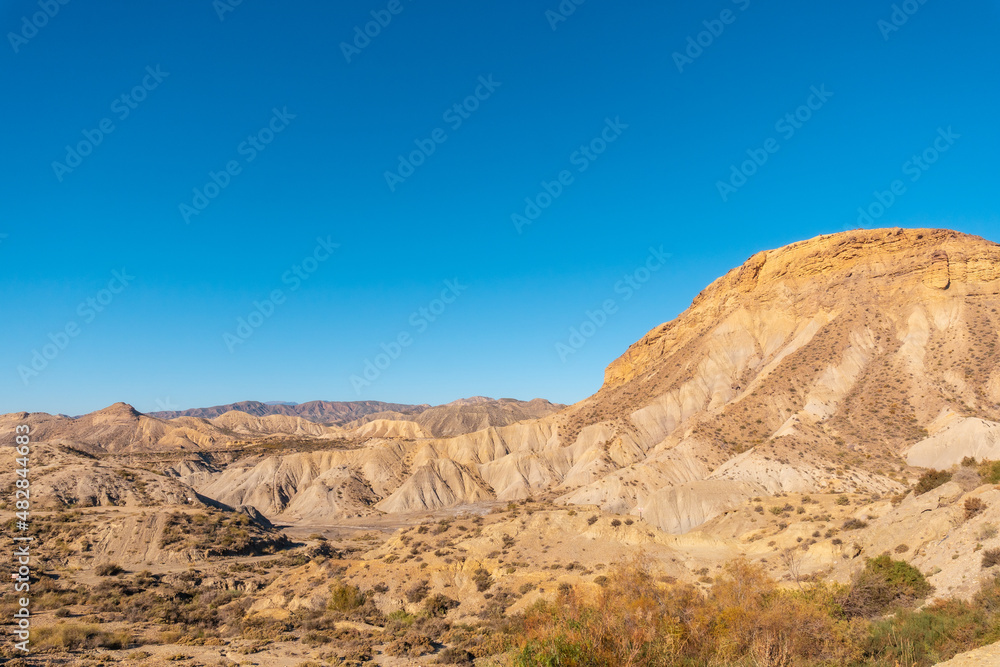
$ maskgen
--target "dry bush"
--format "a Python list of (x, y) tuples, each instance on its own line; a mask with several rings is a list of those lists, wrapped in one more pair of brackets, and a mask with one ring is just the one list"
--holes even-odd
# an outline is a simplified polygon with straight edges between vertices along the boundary
[(483, 568), (478, 568), (474, 573), (472, 578), (476, 586), (478, 592), (483, 592), (490, 588), (493, 584), (493, 579), (489, 572)]
[(445, 616), (449, 610), (459, 607), (459, 602), (441, 594), (435, 594), (425, 599), (423, 603), (424, 610), (432, 617), (439, 616)]
[(970, 497), (965, 500), (964, 505), (964, 512), (965, 520), (970, 520), (985, 510), (987, 506), (985, 502), (980, 497)]
[(424, 600), (428, 595), (430, 591), (429, 582), (428, 580), (422, 580), (415, 583), (405, 591), (404, 595), (409, 602), (414, 603), (418, 603)]
[(440, 652), (436, 660), (435, 664), (450, 665), (458, 665), (462, 667), (472, 667), (474, 664), (474, 655), (465, 649), (454, 647), (449, 647)]
[(554, 603), (540, 602), (526, 612), (523, 632), (516, 637), (515, 665), (639, 666), (670, 665), (742, 665), (781, 666), (823, 664), (843, 664), (850, 655), (845, 631), (827, 609), (833, 607), (833, 599), (819, 589), (801, 593), (780, 590), (761, 568), (741, 561), (729, 565), (722, 576), (716, 578), (706, 596), (691, 586), (664, 584), (652, 576), (646, 561), (639, 559), (613, 569), (603, 587), (592, 599), (572, 587), (565, 589)]
[(995, 548), (991, 549), (983, 550), (982, 561), (982, 568), (986, 569), (994, 566), (1000, 564), (1000, 548)]
[(982, 479), (975, 467), (961, 467), (953, 474), (952, 481), (958, 484), (966, 492), (973, 490), (982, 484)]
[(40, 649), (51, 648), (66, 651), (103, 648), (116, 650), (126, 648), (131, 642), (131, 637), (125, 632), (109, 632), (101, 630), (98, 626), (86, 624), (59, 623), (55, 625), (32, 629), (32, 644)]
[(189, 549), (202, 550), (209, 556), (252, 555), (272, 554), (293, 545), (284, 534), (258, 526), (246, 515), (241, 513), (210, 510), (206, 513), (190, 514), (179, 512), (172, 513), (167, 518), (161, 535), (160, 547), (173, 551), (181, 551)]
[(109, 576), (115, 576), (122, 573), (124, 570), (118, 564), (112, 563), (107, 563), (96, 566), (95, 570), (95, 574), (102, 577)]

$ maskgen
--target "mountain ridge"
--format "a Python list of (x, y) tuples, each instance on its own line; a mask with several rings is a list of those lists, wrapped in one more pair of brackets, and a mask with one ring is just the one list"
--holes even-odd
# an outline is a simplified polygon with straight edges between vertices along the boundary
[[(758, 253), (708, 285), (677, 318), (651, 330), (608, 366), (605, 382), (597, 393), (571, 406), (472, 397), (444, 406), (401, 406), (408, 411), (371, 411), (350, 422), (345, 417), (389, 404), (304, 404), (315, 408), (336, 405), (343, 421), (332, 426), (294, 421), (307, 417), (230, 411), (211, 419), (188, 416), (167, 421), (132, 414), (119, 404), (81, 420), (90, 444), (108, 438), (114, 451), (166, 442), (182, 449), (203, 449), (240, 439), (279, 436), (313, 442), (305, 453), (273, 451), (272, 459), (253, 458), (222, 468), (185, 463), (173, 472), (200, 493), (233, 504), (267, 503), (259, 509), (270, 518), (327, 520), (372, 511), (398, 512), (433, 511), (470, 503), (545, 498), (560, 504), (597, 506), (610, 513), (639, 514), (666, 532), (686, 533), (756, 496), (786, 493), (899, 493), (918, 465), (949, 464), (966, 456), (1000, 455), (1000, 345), (1000, 245), (950, 230), (880, 229), (827, 235)], [(68, 424), (47, 417), (48, 433), (66, 438)], [(274, 406), (278, 413), (302, 407)]]

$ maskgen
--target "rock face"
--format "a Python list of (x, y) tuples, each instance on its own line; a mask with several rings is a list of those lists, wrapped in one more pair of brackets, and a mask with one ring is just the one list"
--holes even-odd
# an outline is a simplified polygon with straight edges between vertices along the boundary
[(904, 487), (897, 477), (907, 465), (948, 467), (966, 456), (1000, 458), (1000, 245), (949, 230), (854, 230), (759, 253), (708, 286), (679, 317), (651, 331), (608, 366), (603, 387), (593, 396), (563, 410), (546, 402), (509, 403), (470, 399), (454, 405), (403, 413), (373, 413), (345, 428), (304, 424), (291, 417), (249, 417), (231, 413), (209, 422), (188, 417), (169, 422), (118, 412), (88, 421), (94, 439), (185, 428), (188, 440), (276, 430), (299, 437), (354, 439), (354, 448), (239, 461), (221, 470), (190, 468), (174, 473), (204, 495), (231, 505), (255, 505), (264, 515), (320, 519), (377, 512), (411, 512), (492, 500), (548, 497), (569, 504), (595, 504), (611, 512), (639, 514), (672, 532), (686, 532), (756, 495), (837, 492), (896, 493)]
[[(881, 229), (856, 231), (824, 236), (753, 256), (745, 264), (713, 282), (681, 317), (656, 329), (632, 346), (628, 352), (609, 366), (606, 373), (606, 385), (615, 386), (633, 379), (685, 341), (685, 334), (724, 320), (727, 314), (752, 305), (783, 306), (824, 306), (832, 311), (850, 309), (850, 301), (862, 301), (867, 306), (894, 300), (950, 301), (957, 295), (983, 298), (996, 296), (996, 283), (1000, 278), (1000, 247), (983, 239), (947, 230)], [(932, 295), (920, 289), (947, 291), (954, 279), (956, 294)]]
[[(598, 394), (578, 404), (562, 430), (571, 439), (582, 436), (596, 424), (613, 424), (615, 437), (632, 437), (640, 448), (670, 449), (685, 444), (717, 468), (706, 477), (755, 484), (768, 492), (822, 490), (888, 490), (895, 483), (882, 475), (898, 468), (904, 452), (912, 464), (949, 466), (965, 457), (1000, 455), (995, 422), (1000, 420), (1000, 360), (997, 347), (1000, 324), (1000, 245), (948, 230), (858, 230), (821, 237), (757, 255), (709, 285), (678, 318), (651, 331), (607, 368), (605, 382)], [(691, 503), (695, 516), (705, 505), (679, 491), (656, 494), (654, 503), (668, 497), (663, 515), (675, 517), (678, 503)], [(718, 498), (723, 491), (712, 486), (705, 499)]]

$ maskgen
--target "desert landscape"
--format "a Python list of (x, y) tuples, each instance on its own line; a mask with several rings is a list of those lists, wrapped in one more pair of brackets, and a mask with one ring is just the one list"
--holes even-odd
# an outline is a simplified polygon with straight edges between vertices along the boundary
[[(600, 391), (577, 403), (473, 397), (438, 406), (355, 401), (278, 404), (256, 402), (143, 414), (123, 402), (83, 416), (17, 412), (0, 416), (3, 433), (30, 432), (31, 656), (3, 646), (7, 665), (475, 665), (894, 666), (1000, 664), (1000, 535), (1000, 244), (951, 230), (886, 228), (825, 235), (756, 254), (706, 287), (680, 316), (653, 329), (608, 364)], [(18, 508), (12, 493), (2, 504), (5, 548), (14, 551)], [(11, 467), (0, 483), (15, 489), (18, 473)], [(13, 619), (18, 603), (8, 595), (2, 612)], [(19, 455), (12, 437), (3, 448), (12, 461)]]

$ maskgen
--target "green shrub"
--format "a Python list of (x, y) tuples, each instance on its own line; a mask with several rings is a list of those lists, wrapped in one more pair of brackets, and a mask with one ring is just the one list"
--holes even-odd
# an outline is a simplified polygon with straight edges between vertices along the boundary
[(871, 617), (881, 615), (891, 608), (910, 606), (934, 590), (921, 572), (907, 562), (892, 559), (887, 553), (866, 561), (865, 568), (854, 577), (850, 587), (841, 602), (844, 612), (851, 616)]
[(367, 600), (367, 596), (356, 586), (339, 583), (335, 583), (330, 586), (330, 598), (327, 606), (329, 610), (344, 613), (352, 611), (362, 606)]
[(1000, 483), (1000, 461), (984, 461), (978, 466), (978, 471), (982, 479), (985, 483), (994, 484)]
[(951, 480), (953, 475), (948, 471), (943, 471), (929, 470), (920, 477), (914, 488), (915, 495), (921, 495), (941, 486)]
[(890, 618), (875, 622), (872, 626), (865, 645), (866, 665), (910, 665), (914, 666), (931, 665), (950, 658), (959, 653), (986, 642), (992, 625), (980, 609), (964, 601), (950, 600), (933, 604), (917, 612), (905, 610)]

